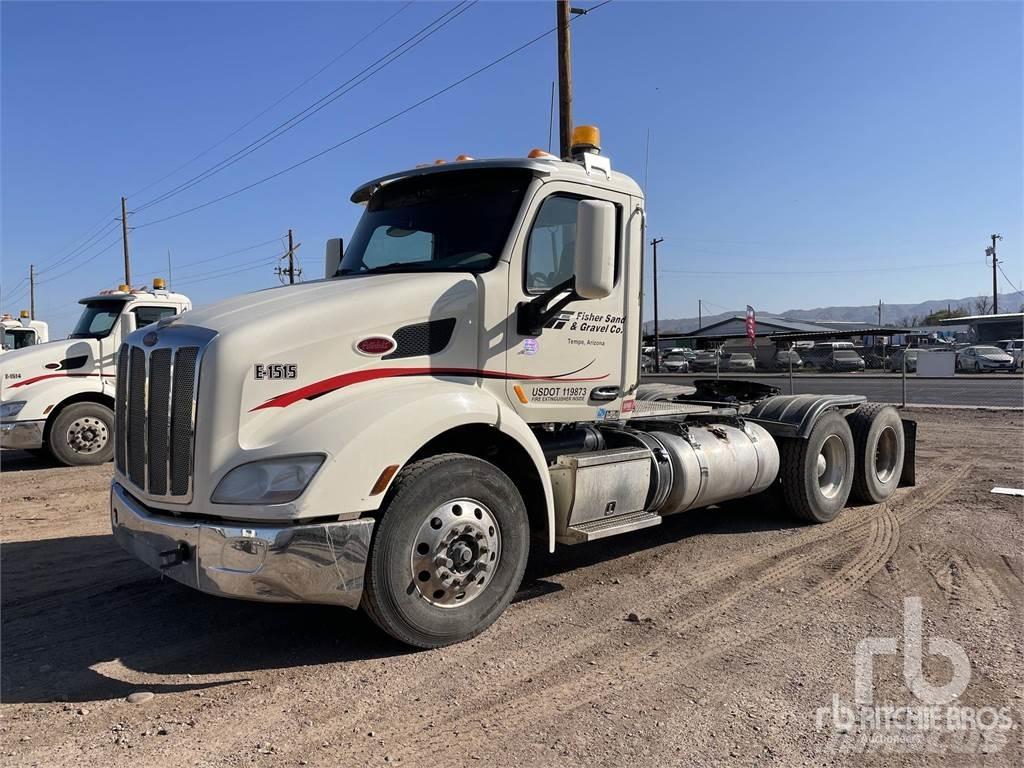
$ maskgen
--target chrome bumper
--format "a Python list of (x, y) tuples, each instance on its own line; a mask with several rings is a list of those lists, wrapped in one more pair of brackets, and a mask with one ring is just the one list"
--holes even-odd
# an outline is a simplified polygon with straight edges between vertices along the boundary
[(183, 584), (211, 594), (258, 601), (335, 604), (351, 608), (358, 607), (362, 594), (365, 565), (374, 521), (370, 519), (308, 525), (272, 526), (254, 524), (249, 527), (194, 521), (153, 514), (115, 482), (111, 491), (111, 523), (114, 537), (123, 548), (148, 565)]
[(20, 449), (24, 450), (41, 448), (43, 444), (43, 436), (45, 421), (34, 421), (6, 422), (0, 423), (0, 448)]

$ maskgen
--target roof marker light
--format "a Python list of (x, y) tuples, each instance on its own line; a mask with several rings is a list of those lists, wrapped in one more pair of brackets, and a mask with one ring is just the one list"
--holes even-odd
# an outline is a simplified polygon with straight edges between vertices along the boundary
[(554, 155), (539, 148), (533, 148), (528, 154), (528, 158), (533, 159), (550, 159), (554, 160), (559, 158)]
[(458, 162), (471, 161), (475, 159), (473, 157), (466, 154), (460, 154), (454, 159)]

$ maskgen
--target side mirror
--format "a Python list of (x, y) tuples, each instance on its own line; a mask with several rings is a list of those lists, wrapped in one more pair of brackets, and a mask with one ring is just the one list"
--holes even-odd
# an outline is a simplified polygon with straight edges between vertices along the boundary
[(578, 203), (575, 249), (574, 254), (575, 294), (584, 299), (601, 299), (611, 294), (614, 286), (615, 235), (616, 213), (613, 203), (603, 201), (585, 200)]
[(343, 254), (343, 238), (333, 238), (326, 241), (325, 266), (325, 277), (330, 278), (334, 277), (340, 264)]

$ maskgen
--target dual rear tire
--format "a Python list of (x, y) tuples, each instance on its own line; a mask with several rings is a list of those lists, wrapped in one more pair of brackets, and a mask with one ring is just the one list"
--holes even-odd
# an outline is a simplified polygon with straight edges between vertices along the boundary
[(818, 420), (807, 439), (784, 440), (780, 446), (780, 485), (786, 505), (795, 516), (806, 522), (823, 523), (833, 520), (845, 506), (850, 497), (865, 503), (879, 503), (890, 497), (899, 485), (905, 452), (905, 435), (899, 413), (891, 406), (873, 403), (860, 406), (846, 417), (837, 411), (827, 412)]

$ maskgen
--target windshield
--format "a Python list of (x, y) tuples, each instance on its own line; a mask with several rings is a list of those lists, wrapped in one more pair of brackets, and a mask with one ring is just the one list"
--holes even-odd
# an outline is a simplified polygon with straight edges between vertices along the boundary
[(94, 338), (105, 338), (111, 331), (126, 302), (116, 300), (112, 301), (107, 301), (96, 301), (87, 303), (73, 331), (69, 337), (73, 339)]
[(989, 346), (984, 346), (982, 347), (976, 347), (976, 353), (980, 355), (998, 355), (1005, 354), (1005, 352), (995, 347)]
[(752, 360), (752, 356), (747, 353), (731, 353), (731, 360), (744, 361)]
[(859, 355), (855, 351), (851, 350), (843, 350), (835, 350), (833, 354), (834, 358), (839, 359), (858, 359)]
[(36, 343), (36, 335), (34, 330), (28, 329), (4, 329), (2, 345), (4, 349), (18, 349), (30, 346)]
[(386, 185), (372, 194), (335, 275), (340, 276), (389, 272), (441, 271), (482, 272), (491, 269), (500, 255), (521, 205), (525, 191), (532, 177), (529, 171), (518, 169), (488, 169), (451, 172), (399, 180)]

